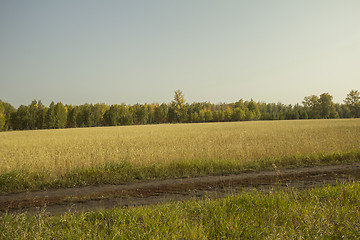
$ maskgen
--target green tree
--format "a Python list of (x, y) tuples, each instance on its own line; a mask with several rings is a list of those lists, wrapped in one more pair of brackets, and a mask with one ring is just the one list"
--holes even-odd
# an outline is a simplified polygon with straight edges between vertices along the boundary
[(149, 124), (153, 124), (155, 121), (155, 109), (158, 105), (159, 104), (151, 103), (153, 104), (149, 104), (148, 107), (148, 122)]
[(328, 93), (325, 93), (321, 94), (319, 99), (318, 102), (320, 117), (323, 118), (337, 118), (338, 116), (337, 112), (336, 111), (335, 105), (332, 100), (334, 98)]
[(38, 105), (36, 100), (33, 100), (29, 106), (28, 107), (28, 117), (27, 122), (28, 120), (28, 125), (29, 129), (34, 129), (38, 128), (36, 126), (37, 115)]
[(20, 105), (16, 112), (13, 113), (11, 119), (13, 127), (14, 125), (14, 130), (18, 130), (17, 129), (21, 130), (25, 130), (29, 129), (29, 112), (28, 107), (24, 105)]
[(87, 104), (80, 105), (79, 108), (78, 113), (76, 118), (76, 122), (79, 128), (80, 127), (90, 127), (91, 125), (91, 120), (92, 122), (91, 115), (91, 105), (86, 103)]
[(0, 99), (0, 131), (5, 130), (6, 120), (5, 112), (5, 108), (3, 103)]
[(205, 107), (205, 112), (204, 116), (205, 114), (204, 118), (205, 116), (205, 121), (208, 122), (214, 121), (213, 120), (213, 114), (211, 110), (211, 109), (208, 108), (207, 110)]
[(69, 128), (75, 128), (77, 124), (76, 123), (76, 115), (77, 117), (78, 107), (76, 106), (68, 105), (64, 106), (67, 108), (68, 114), (66, 127)]
[(132, 107), (124, 104), (119, 105), (115, 104), (116, 105), (111, 105), (104, 115), (104, 120), (106, 124), (107, 125), (111, 126), (126, 125), (130, 125), (134, 123)]
[(45, 118), (46, 126), (47, 128), (51, 129), (56, 128), (56, 118), (55, 107), (55, 103), (52, 101), (50, 104), (48, 109), (47, 110)]
[(348, 106), (344, 104), (342, 104), (336, 103), (335, 106), (336, 110), (338, 113), (339, 114), (339, 118), (350, 118), (351, 116), (350, 110)]
[(55, 106), (55, 128), (65, 128), (67, 121), (67, 110), (64, 105), (60, 102), (58, 102)]
[(218, 121), (222, 122), (225, 121), (225, 111), (223, 110), (219, 110), (218, 109), (217, 114)]
[(98, 115), (100, 115), (99, 110), (95, 105), (91, 104), (89, 105), (88, 114), (88, 127), (95, 127), (100, 122), (100, 118), (102, 118)]
[(121, 104), (120, 107), (120, 125), (130, 125), (134, 124), (133, 114), (132, 111), (131, 107), (125, 104)]
[(231, 116), (232, 118), (233, 111), (230, 106), (226, 105), (225, 108), (224, 112), (223, 110), (224, 116), (224, 121), (231, 121)]
[(232, 121), (240, 121), (245, 120), (246, 116), (245, 111), (239, 107), (238, 107), (234, 108), (234, 109), (232, 113), (232, 116), (231, 117)]
[(5, 124), (4, 129), (6, 130), (13, 129), (11, 120), (12, 114), (16, 112), (16, 109), (10, 104), (6, 102), (2, 102), (3, 105), (5, 110)]
[(349, 94), (347, 94), (347, 96), (344, 101), (345, 105), (349, 108), (351, 118), (352, 117), (359, 118), (360, 116), (360, 92), (357, 90), (351, 90)]
[(216, 122), (220, 122), (219, 116), (219, 112), (220, 111), (217, 110), (213, 111), (213, 121)]
[(192, 112), (191, 111), (190, 116), (189, 122), (194, 123), (200, 122), (200, 120), (198, 112)]
[(37, 129), (41, 129), (45, 128), (45, 123), (46, 111), (46, 107), (42, 104), (41, 100), (38, 100), (36, 106), (36, 127)]
[(96, 126), (105, 126), (105, 121), (104, 116), (106, 112), (110, 107), (107, 105), (103, 103), (99, 103), (101, 104), (95, 104), (95, 108), (97, 109), (97, 115), (96, 120), (97, 118), (97, 122)]
[(167, 122), (168, 110), (168, 106), (164, 103), (163, 103), (159, 106), (155, 107), (154, 112), (154, 116), (156, 124), (157, 123), (163, 123)]
[(255, 115), (253, 111), (250, 111), (247, 107), (245, 110), (245, 119), (248, 121), (253, 120), (255, 119)]
[(205, 122), (205, 113), (204, 109), (201, 109), (198, 114), (197, 118), (197, 122)]
[(120, 113), (119, 106), (117, 105), (111, 105), (109, 109), (106, 112), (104, 117), (105, 119), (106, 125), (111, 126), (117, 126), (120, 120)]
[(307, 112), (308, 118), (315, 119), (320, 118), (320, 114), (319, 99), (316, 95), (310, 95), (312, 96), (305, 97), (302, 103)]
[[(247, 120), (256, 120), (260, 119), (261, 116), (258, 104), (255, 101), (254, 102), (252, 98), (251, 101), (246, 104), (248, 109), (251, 113), (251, 115), (252, 115), (250, 119)], [(248, 116), (247, 114), (246, 116)]]
[(44, 128), (45, 115), (46, 111), (45, 107), (40, 100), (33, 100), (29, 106), (28, 107), (28, 115), (27, 119), (28, 123), (28, 128), (31, 129), (40, 129)]
[(91, 127), (100, 126), (104, 126), (105, 124), (104, 116), (106, 112), (109, 108), (110, 107), (103, 103), (99, 103), (95, 104), (87, 105), (84, 114), (84, 118), (86, 121), (86, 126)]
[(143, 104), (137, 104), (133, 106), (133, 113), (134, 113), (133, 117), (135, 124), (146, 124), (148, 120), (149, 115), (148, 111), (148, 107), (147, 104), (141, 105)]

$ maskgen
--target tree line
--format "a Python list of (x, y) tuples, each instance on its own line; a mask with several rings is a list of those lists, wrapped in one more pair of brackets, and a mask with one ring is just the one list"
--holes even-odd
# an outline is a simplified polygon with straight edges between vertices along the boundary
[(232, 103), (227, 103), (213, 104), (209, 102), (197, 102), (190, 104), (186, 103), (183, 93), (179, 90), (177, 90), (171, 103), (167, 103), (138, 104), (132, 105), (120, 104), (108, 105), (103, 103), (93, 104), (85, 104), (76, 106), (53, 102), (47, 107), (39, 100), (34, 100), (28, 105), (21, 105), (17, 109), (7, 102), (0, 101), (0, 131), (13, 130), (50, 129), (85, 127), (130, 125), (172, 123), (226, 122), (235, 121), (270, 120), (311, 119), (344, 118), (360, 118), (360, 94), (358, 90), (351, 90), (342, 104), (333, 102), (333, 97), (328, 93), (324, 93), (319, 96), (313, 95), (305, 97), (302, 104), (291, 105), (287, 105), (280, 103), (268, 103), (242, 100)]

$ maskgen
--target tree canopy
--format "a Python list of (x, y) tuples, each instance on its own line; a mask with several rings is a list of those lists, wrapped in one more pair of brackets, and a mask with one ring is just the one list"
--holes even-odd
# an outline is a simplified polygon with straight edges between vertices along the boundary
[(273, 103), (255, 102), (252, 98), (249, 102), (242, 99), (233, 103), (225, 103), (213, 104), (209, 102), (195, 102), (190, 104), (186, 102), (182, 91), (176, 89), (173, 100), (168, 104), (164, 103), (138, 104), (132, 105), (120, 104), (108, 105), (103, 103), (91, 104), (85, 104), (77, 106), (69, 105), (65, 105), (60, 102), (53, 102), (47, 107), (39, 100), (34, 100), (28, 105), (21, 105), (16, 109), (8, 103), (4, 102), (0, 100), (0, 130), (4, 131), (9, 130), (22, 130), (84, 127), (129, 125), (138, 124), (181, 123), (215, 122), (236, 121), (267, 120), (338, 118), (360, 117), (360, 94), (358, 90), (351, 90), (345, 99), (343, 104), (333, 102), (333, 97), (328, 93), (324, 93), (319, 96), (313, 95), (308, 96), (303, 99), (302, 105), (287, 105), (280, 103)]

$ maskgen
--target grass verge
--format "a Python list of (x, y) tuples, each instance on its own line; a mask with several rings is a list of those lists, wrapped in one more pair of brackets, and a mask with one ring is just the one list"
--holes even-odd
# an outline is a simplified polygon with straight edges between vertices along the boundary
[(0, 192), (14, 192), (32, 190), (41, 190), (55, 188), (60, 188), (77, 187), (90, 185), (109, 184), (123, 184), (137, 181), (156, 180), (171, 178), (192, 177), (196, 176), (215, 175), (236, 174), (249, 171), (256, 171), (273, 169), (273, 163), (279, 168), (290, 168), (319, 165), (331, 165), (358, 162), (360, 161), (360, 149), (347, 152), (317, 153), (306, 155), (299, 154), (287, 157), (277, 158), (268, 158), (250, 161), (198, 160), (177, 161), (169, 163), (144, 165), (138, 165), (126, 161), (116, 164), (113, 163), (102, 166), (84, 169), (76, 169), (64, 175), (57, 176), (45, 171), (39, 172), (28, 172), (24, 170), (18, 170), (6, 173), (0, 175)]
[(360, 239), (360, 184), (355, 182), (345, 182), (335, 186), (330, 186), (306, 190), (274, 190), (269, 193), (251, 192), (216, 200), (208, 199), (144, 207), (131, 207), (127, 209), (115, 208), (111, 210), (103, 210), (87, 213), (67, 213), (63, 215), (54, 217), (48, 217), (41, 215), (29, 217), (24, 214), (20, 215), (3, 215), (0, 219), (0, 239), (56, 239), (60, 238), (67, 239), (213, 239), (344, 239)]

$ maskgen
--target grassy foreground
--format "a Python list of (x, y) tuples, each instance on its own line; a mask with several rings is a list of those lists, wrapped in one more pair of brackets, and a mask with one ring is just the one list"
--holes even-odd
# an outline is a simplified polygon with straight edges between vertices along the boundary
[(0, 238), (5, 239), (104, 239), (360, 239), (360, 184), (355, 182), (348, 182), (335, 186), (331, 186), (302, 191), (296, 190), (291, 191), (275, 190), (269, 193), (251, 192), (216, 200), (191, 201), (146, 207), (131, 207), (127, 209), (117, 208), (88, 213), (69, 213), (56, 217), (16, 215), (3, 215), (0, 219)]

